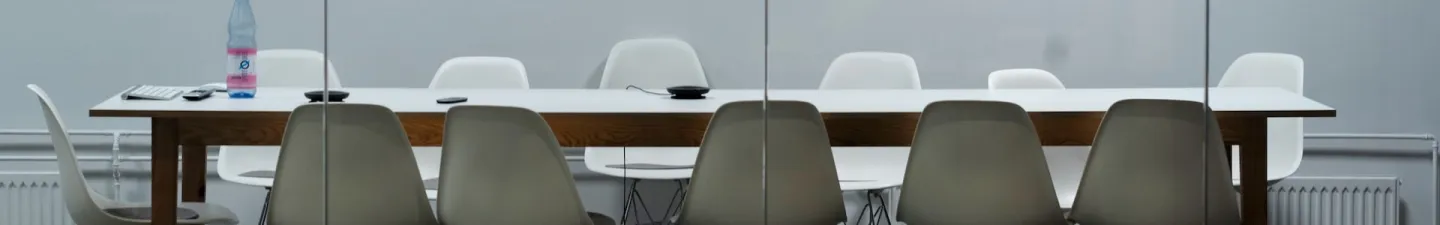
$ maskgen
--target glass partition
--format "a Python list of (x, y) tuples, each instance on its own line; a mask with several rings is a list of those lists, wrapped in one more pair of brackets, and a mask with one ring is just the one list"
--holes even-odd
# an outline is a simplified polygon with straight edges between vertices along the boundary
[[(602, 215), (624, 225), (668, 221), (680, 212), (694, 171), (713, 114), (729, 101), (762, 101), (763, 74), (763, 5), (761, 1), (587, 1), (573, 0), (515, 1), (472, 1), (448, 0), (416, 2), (360, 1), (330, 1), (327, 7), (326, 54), (334, 63), (344, 88), (330, 88), (352, 94), (343, 104), (378, 104), (394, 111), (405, 128), (433, 211), (443, 220), (453, 222), (482, 216), (495, 221), (543, 221), (497, 214), (492, 208), (563, 215), (577, 203), (593, 215)], [(672, 99), (666, 88), (695, 85), (714, 89), (703, 100)], [(759, 134), (759, 107), (741, 122), (740, 135)], [(505, 201), (545, 201), (529, 209)], [(746, 177), (758, 185), (760, 177), (758, 165)], [(526, 123), (537, 116), (545, 123), (544, 130)], [(536, 155), (550, 151), (547, 141), (558, 145), (557, 155)], [(743, 192), (758, 201), (762, 192), (757, 189)], [(724, 197), (725, 189), (698, 192)], [(754, 153), (741, 161), (759, 161), (758, 147)], [(759, 146), (759, 139), (749, 140), (745, 148)], [(338, 128), (332, 110), (330, 132)], [(343, 151), (330, 147), (332, 156)], [(331, 223), (339, 215), (330, 212)]]
[[(1222, 172), (1225, 156), (1196, 147), (1179, 147), (1177, 151), (1132, 153), (1138, 149), (1205, 145), (1205, 139), (1205, 7), (1204, 1), (1169, 1), (1107, 0), (1101, 1), (771, 1), (769, 11), (768, 85), (770, 102), (799, 101), (811, 103), (822, 116), (831, 152), (807, 152), (812, 159), (832, 157), (836, 177), (816, 176), (783, 180), (781, 170), (798, 171), (794, 166), (830, 160), (777, 159), (797, 149), (794, 137), (767, 141), (767, 196), (808, 197), (783, 202), (843, 203), (845, 222), (872, 221), (923, 223), (957, 223), (965, 221), (1074, 221), (1139, 220), (1143, 218), (1098, 209), (1087, 211), (1079, 206), (1122, 209), (1129, 212), (1165, 211), (1165, 215), (1199, 220), (1205, 216), (1201, 202), (1231, 185)], [(792, 221), (807, 212), (836, 218), (829, 205), (801, 206), (773, 201), (767, 210), (778, 219)], [(829, 196), (806, 196), (776, 185), (818, 185), (824, 182), (837, 182), (841, 202)], [(1127, 195), (1125, 190), (1154, 185), (1184, 186), (1153, 195)], [(1191, 199), (1195, 204), (1141, 207), (1143, 198)], [(1097, 198), (1136, 199), (1135, 204), (1106, 205)], [(1174, 126), (1138, 126), (1125, 120), (1181, 124)], [(767, 132), (780, 131), (773, 113)], [(1012, 202), (1015, 208), (997, 209), (996, 201)], [(1166, 160), (1176, 162), (1166, 166), (1142, 163)], [(1164, 171), (1148, 175), (1131, 174), (1136, 170)], [(1156, 120), (1143, 112), (1166, 111)], [(1086, 162), (1109, 162), (1101, 168)], [(1153, 217), (1164, 213), (1134, 213)], [(1068, 219), (1061, 212), (1079, 213)], [(1148, 139), (1164, 139), (1159, 142), (1136, 142)], [(1110, 109), (1127, 112), (1107, 115)], [(1110, 139), (1108, 146), (1095, 144)]]

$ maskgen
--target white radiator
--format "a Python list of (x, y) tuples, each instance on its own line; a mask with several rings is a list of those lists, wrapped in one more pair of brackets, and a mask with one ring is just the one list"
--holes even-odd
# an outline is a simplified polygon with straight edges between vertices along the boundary
[(73, 225), (65, 209), (62, 197), (62, 192), (59, 186), (59, 174), (53, 173), (0, 173), (0, 225)]
[(1270, 225), (1399, 225), (1400, 209), (1398, 191), (1400, 184), (1398, 178), (1380, 177), (1290, 177), (1270, 186), (1268, 190)]

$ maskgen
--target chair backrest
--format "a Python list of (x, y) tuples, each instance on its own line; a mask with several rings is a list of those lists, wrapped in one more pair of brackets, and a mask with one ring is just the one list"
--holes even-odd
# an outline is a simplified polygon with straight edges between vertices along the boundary
[[(1280, 88), (1303, 95), (1304, 65), (1303, 59), (1296, 55), (1281, 53), (1249, 53), (1239, 57), (1233, 62), (1219, 82), (1219, 87), (1271, 87)], [(1290, 176), (1298, 170), (1304, 150), (1303, 125), (1303, 118), (1270, 118), (1268, 122), (1267, 136), (1268, 140), (1267, 155), (1267, 180), (1274, 180)], [(1233, 165), (1238, 168), (1238, 161)]]
[(333, 65), (326, 59), (324, 54), (318, 51), (303, 49), (268, 49), (257, 52), (256, 70), (259, 77), (257, 81), (259, 87), (293, 87), (322, 88), (328, 79), (329, 88), (341, 88), (340, 81)]
[[(1057, 149), (1051, 147), (1046, 150), (1052, 173), (1050, 174), (1057, 194), (1063, 207), (1069, 207), (1082, 176), (1081, 171), (1088, 155), (1088, 151), (1076, 149)], [(1041, 69), (1027, 68), (1007, 69), (994, 71), (988, 75), (988, 88), (992, 90), (1015, 89), (1065, 89), (1064, 84), (1054, 75), (1047, 71)]]
[(994, 71), (988, 75), (988, 83), (989, 89), (1064, 89), (1065, 87), (1061, 81), (1053, 74), (1045, 70), (1032, 68), (1021, 68), (1017, 69), (1007, 69)]
[(819, 89), (921, 89), (918, 67), (914, 59), (907, 54), (888, 52), (851, 52), (839, 56), (832, 61), (820, 83)]
[(789, 224), (797, 225), (818, 224), (832, 225), (844, 221), (845, 213), (836, 170), (824, 123), (817, 109), (809, 103), (796, 101), (741, 101), (725, 104), (714, 114), (700, 147), (688, 192), (678, 219), (679, 224), (696, 225), (723, 224)]
[(119, 220), (102, 211), (98, 204), (112, 201), (102, 196), (94, 193), (89, 187), (78, 164), (78, 160), (75, 154), (75, 149), (69, 138), (67, 130), (51, 100), (46, 92), (37, 85), (31, 84), (26, 86), (38, 97), (57, 156), (58, 168), (60, 172), (63, 200), (72, 220), (77, 224), (109, 224)]
[(697, 86), (709, 86), (697, 54), (691, 45), (681, 40), (655, 38), (651, 39), (632, 39), (619, 42), (612, 48), (602, 73), (599, 85), (599, 89), (623, 89), (630, 85), (650, 89), (660, 89), (672, 86), (692, 85)]
[(1003, 224), (1064, 225), (1065, 220), (1052, 185), (1046, 159), (1038, 136), (1027, 112), (1015, 103), (986, 101), (943, 101), (932, 103), (925, 108), (915, 134), (899, 202), (897, 220), (911, 224)]
[(1210, 109), (1200, 102), (1169, 100), (1136, 100), (1117, 101), (1107, 112), (1097, 133), (1071, 213), (1071, 218), (1081, 224), (1239, 224), (1239, 210), (1235, 192), (1232, 188), (1229, 168), (1218, 125)]
[(581, 201), (573, 178), (559, 144), (546, 121), (535, 112), (524, 108), (493, 106), (457, 106), (451, 108), (446, 115), (438, 205), (440, 222), (449, 225), (517, 224), (548, 224), (591, 225)]
[(476, 57), (459, 57), (448, 60), (440, 66), (429, 86), (431, 88), (472, 88), (495, 89), (528, 89), (530, 85), (524, 64), (517, 59), (506, 57), (474, 56)]
[(292, 112), (285, 131), (274, 185), (270, 199), (271, 204), (268, 224), (321, 224), (322, 218), (329, 224), (374, 224), (378, 225), (399, 224), (438, 225), (429, 204), (411, 148), (411, 144), (394, 112), (384, 106), (364, 104), (331, 103), (302, 105)]

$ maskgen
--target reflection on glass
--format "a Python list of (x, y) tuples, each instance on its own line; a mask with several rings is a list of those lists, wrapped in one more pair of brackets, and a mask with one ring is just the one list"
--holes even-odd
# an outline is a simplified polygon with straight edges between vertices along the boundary
[[(1140, 214), (1172, 216), (1176, 218), (1208, 218), (1198, 205), (1205, 203), (1149, 206), (1082, 203), (1098, 209), (1082, 210), (1079, 196), (1104, 196), (1142, 185), (1127, 183), (1116, 188), (1082, 188), (1109, 185), (1102, 174), (1087, 174), (1087, 162), (1097, 161), (1090, 147), (1097, 139), (1107, 112), (1115, 103), (1135, 99), (1161, 99), (1189, 107), (1177, 112), (1203, 123), (1205, 93), (1203, 84), (1204, 26), (1203, 1), (1091, 1), (1085, 2), (977, 1), (835, 2), (786, 1), (773, 3), (770, 12), (769, 87), (772, 101), (803, 101), (814, 105), (824, 116), (845, 208), (846, 221), (923, 222), (942, 223), (1086, 219), (1090, 221), (1138, 221)], [(1149, 178), (1141, 183), (1158, 184), (1171, 183), (1185, 187), (1152, 198), (1184, 198), (1207, 195), (1202, 190), (1229, 179)], [(921, 139), (929, 132), (956, 128), (947, 135), (959, 135), (967, 125), (994, 129), (970, 144), (965, 137)], [(1194, 138), (1154, 144), (1203, 145), (1205, 126), (1189, 126), (1175, 132), (1198, 134)], [(1204, 177), (1212, 166), (1196, 162), (1182, 167), (1152, 169)], [(1010, 115), (1001, 104), (991, 107), (987, 103), (1010, 103), (1029, 113), (1024, 120), (1000, 120), (1000, 115)], [(924, 211), (936, 207), (1010, 212), (981, 214), (949, 213), (952, 217)], [(960, 165), (931, 166), (906, 164), (937, 157), (951, 157)], [(1033, 124), (1030, 131), (1005, 132), (999, 124)], [(1017, 143), (992, 141), (1038, 139), (1035, 147)], [(1113, 213), (1102, 209), (1138, 212), (1157, 210), (1183, 213)], [(1119, 168), (1144, 169), (1145, 165), (1118, 163)], [(1092, 146), (1099, 151), (1122, 152), (1111, 146)], [(1065, 218), (1061, 212), (1072, 210), (1080, 217)], [(1146, 197), (1138, 195), (1118, 195), (1109, 199)], [(1113, 126), (1116, 134), (1127, 133), (1122, 126)], [(773, 139), (766, 143), (772, 149), (780, 143)], [(1003, 210), (993, 202), (1010, 202)], [(767, 186), (773, 197), (779, 187)], [(966, 110), (941, 110), (959, 105)], [(1175, 152), (1203, 156), (1201, 152)], [(772, 205), (770, 212), (783, 212)], [(1024, 133), (1033, 137), (1013, 137)]]
[[(1405, 171), (1434, 170), (1406, 154), (1374, 160), (1348, 156), (1374, 154), (1363, 142), (1345, 154), (1304, 154), (1305, 145), (1335, 147), (1305, 138), (1434, 140), (1430, 135), (1367, 134), (1431, 131), (1424, 91), (1433, 80), (1422, 66), (1435, 50), (1417, 24), (1429, 18), (1422, 3), (1369, 4), (1313, 2), (1305, 7), (1261, 1), (1158, 0), (1024, 1), (644, 1), (640, 0), (442, 1), (232, 1), (166, 2), (0, 1), (0, 63), (9, 82), (30, 84), (40, 103), (27, 94), (0, 100), (8, 105), (39, 106), (1, 119), (0, 162), (42, 159), (9, 145), (33, 140), (8, 135), (51, 135), (62, 173), (47, 178), (62, 187), (65, 211), (22, 211), (80, 223), (111, 223), (114, 217), (152, 217), (154, 225), (193, 222), (356, 224), (431, 224), (483, 220), (517, 224), (581, 222), (723, 224), (1014, 222), (1028, 219), (1090, 223), (1143, 220), (1161, 224), (1198, 220), (1244, 223), (1309, 216), (1296, 210), (1335, 205), (1287, 198), (1290, 189), (1330, 190), (1362, 182), (1381, 191), (1374, 199), (1336, 207), (1380, 205), (1375, 217), (1424, 224), (1434, 207), (1412, 198), (1434, 188), (1421, 181), (1398, 190), (1398, 179), (1434, 179)], [(151, 139), (139, 159), (123, 154), (117, 140), (130, 135)], [(1354, 110), (1353, 117), (1305, 121), (1301, 118), (1338, 116), (1331, 104)], [(207, 179), (211, 147), (217, 147), (216, 183)], [(86, 195), (80, 184), (88, 180), (109, 182)], [(1314, 179), (1298, 175), (1379, 177)], [(109, 172), (83, 166), (108, 161)], [(1307, 121), (1311, 130), (1346, 134), (1305, 134)], [(1333, 209), (1320, 214), (1355, 216)]]

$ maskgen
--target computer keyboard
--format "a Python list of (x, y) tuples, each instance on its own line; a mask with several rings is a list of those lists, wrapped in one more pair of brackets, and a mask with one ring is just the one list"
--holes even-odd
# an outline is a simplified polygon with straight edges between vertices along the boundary
[(127, 100), (170, 100), (175, 98), (186, 92), (186, 90), (178, 88), (161, 87), (146, 85), (138, 85), (140, 86), (135, 86), (124, 92), (123, 91), (122, 97)]

